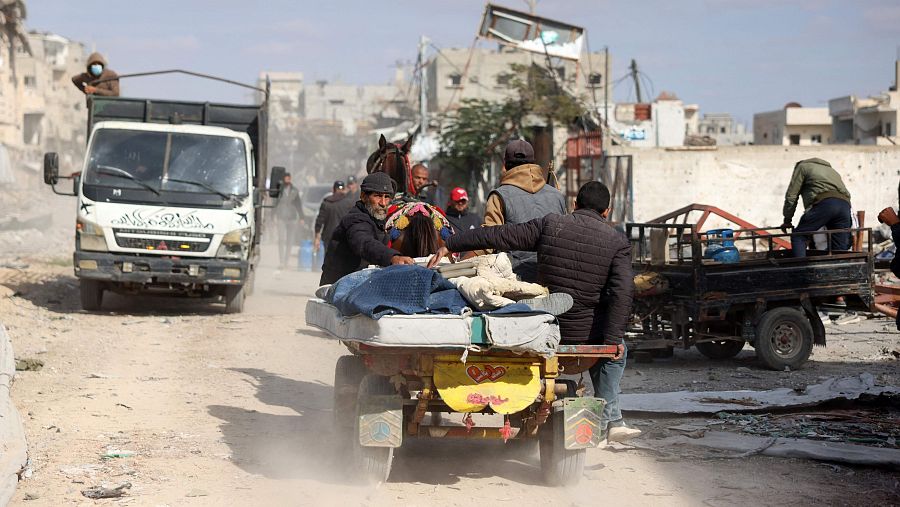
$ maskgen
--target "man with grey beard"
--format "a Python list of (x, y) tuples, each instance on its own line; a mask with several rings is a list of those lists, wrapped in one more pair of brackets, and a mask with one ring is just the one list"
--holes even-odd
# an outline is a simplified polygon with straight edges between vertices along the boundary
[(346, 275), (365, 268), (371, 264), (382, 266), (401, 264), (414, 264), (414, 260), (387, 246), (389, 239), (384, 229), (388, 208), (396, 191), (396, 185), (386, 173), (376, 172), (367, 176), (360, 187), (360, 198), (335, 229), (327, 245), (320, 285), (331, 284)]

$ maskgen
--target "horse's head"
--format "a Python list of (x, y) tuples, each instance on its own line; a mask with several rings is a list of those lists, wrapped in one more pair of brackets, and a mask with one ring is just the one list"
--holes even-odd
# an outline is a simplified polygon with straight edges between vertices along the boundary
[(415, 196), (416, 192), (412, 184), (411, 167), (408, 155), (414, 136), (409, 137), (404, 143), (389, 143), (382, 134), (379, 140), (379, 147), (368, 158), (366, 167), (369, 174), (376, 172), (385, 172), (398, 183), (398, 189)]
[(391, 246), (405, 256), (414, 257), (427, 257), (437, 252), (444, 245), (444, 241), (453, 233), (449, 222), (440, 209), (426, 203), (415, 202), (405, 204), (390, 215), (386, 223), (385, 228), (391, 238)]

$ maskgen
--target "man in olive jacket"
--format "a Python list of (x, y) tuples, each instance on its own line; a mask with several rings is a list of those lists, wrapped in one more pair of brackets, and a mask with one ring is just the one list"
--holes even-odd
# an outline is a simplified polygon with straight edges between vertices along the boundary
[[(791, 226), (798, 201), (801, 197), (805, 210), (791, 238), (793, 257), (805, 257), (810, 234), (824, 227), (828, 229), (848, 229), (852, 227), (850, 204), (851, 197), (840, 176), (826, 160), (816, 158), (799, 161), (795, 166), (791, 180), (785, 196), (783, 211), (784, 221), (781, 227), (784, 232)], [(831, 234), (831, 251), (849, 250), (851, 237), (849, 232)]]
[(596, 395), (607, 401), (601, 425), (609, 428), (608, 440), (621, 441), (638, 435), (641, 431), (626, 426), (618, 405), (619, 384), (625, 368), (625, 353), (624, 336), (631, 314), (634, 289), (630, 241), (606, 222), (609, 211), (610, 195), (608, 188), (600, 182), (587, 182), (578, 192), (575, 211), (571, 215), (553, 213), (519, 224), (509, 224), (473, 229), (452, 235), (430, 261), (429, 266), (436, 265), (439, 259), (450, 253), (490, 248), (505, 251), (537, 251), (537, 281), (553, 292), (567, 293), (574, 299), (572, 308), (558, 317), (563, 342), (572, 343), (613, 344), (619, 346), (617, 359), (599, 361), (590, 371)]

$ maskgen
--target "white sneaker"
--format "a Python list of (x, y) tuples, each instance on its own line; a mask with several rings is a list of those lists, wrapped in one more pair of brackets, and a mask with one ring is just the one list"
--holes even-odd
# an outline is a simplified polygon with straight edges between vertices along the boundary
[(607, 438), (609, 442), (623, 442), (634, 438), (638, 436), (642, 433), (639, 429), (626, 426), (615, 426), (609, 428)]

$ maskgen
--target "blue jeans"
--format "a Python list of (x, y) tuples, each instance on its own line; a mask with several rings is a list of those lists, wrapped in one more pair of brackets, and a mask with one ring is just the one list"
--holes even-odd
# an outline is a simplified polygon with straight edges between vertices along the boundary
[[(848, 229), (852, 227), (852, 221), (850, 207), (850, 203), (842, 199), (836, 198), (827, 198), (815, 204), (802, 215), (799, 224), (794, 229), (791, 238), (793, 257), (806, 257), (807, 244), (811, 238), (811, 234), (798, 234), (801, 233), (812, 233), (823, 227), (829, 230), (834, 229)], [(849, 251), (851, 246), (851, 236), (849, 232), (831, 234), (831, 251)]]
[(623, 376), (626, 364), (627, 346), (621, 359), (616, 360), (608, 359), (600, 359), (589, 371), (593, 385), (595, 397), (603, 398), (607, 402), (601, 418), (601, 429), (605, 431), (609, 425), (618, 426), (624, 424), (619, 404), (620, 381)]

